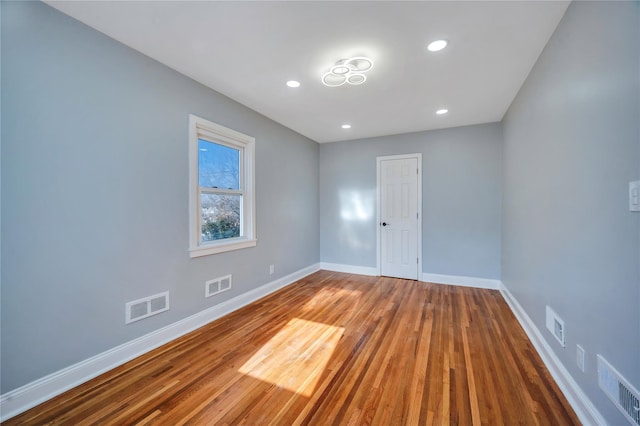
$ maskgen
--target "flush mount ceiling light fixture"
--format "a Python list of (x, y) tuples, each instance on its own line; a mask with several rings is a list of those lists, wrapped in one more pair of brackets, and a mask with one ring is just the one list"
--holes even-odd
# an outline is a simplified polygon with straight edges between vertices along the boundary
[(352, 57), (354, 58), (345, 59), (338, 61), (335, 65), (331, 67), (330, 71), (324, 74), (322, 78), (322, 83), (327, 86), (332, 87), (337, 87), (347, 83), (353, 85), (360, 85), (366, 81), (366, 77), (363, 73), (368, 72), (373, 66), (371, 59), (364, 57)]

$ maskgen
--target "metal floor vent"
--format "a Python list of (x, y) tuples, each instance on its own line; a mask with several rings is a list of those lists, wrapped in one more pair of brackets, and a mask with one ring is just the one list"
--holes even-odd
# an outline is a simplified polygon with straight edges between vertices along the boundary
[(554, 336), (560, 343), (564, 348), (566, 344), (565, 335), (565, 330), (564, 321), (548, 306), (546, 306), (546, 327)]
[(598, 382), (599, 386), (631, 423), (633, 425), (640, 425), (640, 393), (612, 366), (599, 354), (597, 356)]
[(232, 284), (232, 275), (230, 274), (225, 276), (206, 281), (205, 286), (205, 299), (219, 293), (230, 289)]
[(151, 296), (126, 303), (125, 314), (126, 312), (126, 319), (125, 317), (126, 324), (143, 319), (162, 312), (169, 310), (169, 291)]

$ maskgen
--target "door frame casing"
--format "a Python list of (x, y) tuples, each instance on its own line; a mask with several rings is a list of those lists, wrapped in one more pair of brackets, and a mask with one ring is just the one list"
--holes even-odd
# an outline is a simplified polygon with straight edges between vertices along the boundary
[(412, 154), (407, 154), (387, 156), (380, 156), (376, 157), (376, 221), (376, 263), (377, 275), (381, 276), (381, 212), (381, 162), (387, 160), (396, 160), (413, 158), (417, 158), (417, 251), (417, 280), (422, 282), (422, 202), (422, 153), (416, 153)]

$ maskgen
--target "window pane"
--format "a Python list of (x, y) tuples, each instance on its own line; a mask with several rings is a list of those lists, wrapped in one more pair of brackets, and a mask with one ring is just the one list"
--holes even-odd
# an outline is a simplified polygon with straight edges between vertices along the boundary
[(236, 190), (240, 190), (240, 151), (226, 146), (199, 139), (199, 186), (204, 187), (229, 189)]
[(240, 237), (240, 209), (241, 195), (201, 194), (201, 213), (202, 217), (201, 242), (204, 242), (236, 237)]

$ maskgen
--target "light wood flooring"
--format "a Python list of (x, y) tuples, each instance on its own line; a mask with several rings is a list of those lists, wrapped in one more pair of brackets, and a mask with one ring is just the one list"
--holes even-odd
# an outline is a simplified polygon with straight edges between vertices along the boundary
[(3, 423), (7, 425), (56, 424), (81, 425), (88, 424), (245, 425), (292, 424), (339, 425), (576, 425), (580, 423), (498, 291), (458, 287), (379, 277), (371, 277), (319, 271), (269, 296), (140, 357)]

